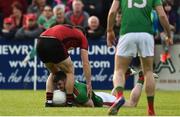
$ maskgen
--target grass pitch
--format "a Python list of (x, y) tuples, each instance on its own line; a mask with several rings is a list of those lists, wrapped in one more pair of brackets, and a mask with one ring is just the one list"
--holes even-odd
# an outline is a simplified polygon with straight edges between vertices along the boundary
[[(0, 90), (0, 116), (107, 116), (107, 112), (108, 108), (95, 108), (71, 107), (73, 108), (67, 107), (53, 107), (46, 108), (44, 107), (44, 103), (45, 91), (43, 90), (38, 91), (26, 90)], [(155, 104), (156, 114), (159, 116), (180, 116), (180, 92), (176, 91), (156, 91)], [(142, 97), (141, 95), (140, 101), (137, 107), (135, 108), (130, 108), (122, 107), (119, 112), (118, 115), (125, 116), (145, 116), (146, 114), (146, 104), (147, 104), (146, 100), (146, 96), (144, 92), (143, 91)], [(125, 91), (125, 96), (127, 100), (129, 97), (130, 91)]]

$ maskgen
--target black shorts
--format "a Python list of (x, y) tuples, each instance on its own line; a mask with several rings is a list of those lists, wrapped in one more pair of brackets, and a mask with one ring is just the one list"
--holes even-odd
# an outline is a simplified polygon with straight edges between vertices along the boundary
[(36, 50), (37, 48), (37, 54), (39, 57), (43, 62), (43, 63), (47, 63), (51, 62), (52, 63), (56, 63), (56, 64), (64, 60), (69, 57), (68, 51), (67, 50), (64, 45), (60, 40), (53, 38), (43, 37), (39, 37), (38, 40)]

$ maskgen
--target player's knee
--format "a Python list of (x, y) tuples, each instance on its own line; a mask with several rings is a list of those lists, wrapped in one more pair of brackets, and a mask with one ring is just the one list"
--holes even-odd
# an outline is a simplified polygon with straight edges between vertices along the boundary
[(153, 73), (153, 68), (149, 67), (147, 67), (143, 69), (144, 73), (144, 75), (148, 75)]

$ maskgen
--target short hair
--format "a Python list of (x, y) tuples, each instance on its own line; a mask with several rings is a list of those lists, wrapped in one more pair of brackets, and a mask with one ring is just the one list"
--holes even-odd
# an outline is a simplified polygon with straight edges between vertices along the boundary
[[(84, 5), (82, 0), (73, 0), (72, 4), (72, 8), (74, 11), (74, 7), (75, 3), (80, 3), (82, 6), (83, 8)], [(83, 9), (82, 8), (82, 10), (83, 10)]]
[(164, 8), (167, 4), (168, 5), (172, 7), (172, 3), (170, 1), (164, 0), (163, 2), (163, 6)]
[(88, 25), (90, 25), (92, 20), (96, 20), (98, 23), (99, 25), (99, 20), (97, 16), (92, 16), (88, 18)]
[(60, 80), (65, 80), (67, 76), (66, 75), (63, 71), (57, 71), (59, 72), (55, 73), (55, 76), (53, 82), (55, 82), (55, 83), (59, 81)]
[(10, 6), (13, 8), (15, 8), (21, 11), (22, 13), (23, 11), (23, 7), (21, 3), (17, 1), (13, 2), (14, 3)]
[(46, 7), (50, 8), (52, 12), (52, 7), (49, 5), (45, 5), (43, 9), (44, 11)]
[(53, 11), (54, 15), (56, 11), (60, 9), (60, 11), (61, 9), (64, 14), (65, 12), (65, 5), (61, 4), (56, 5), (53, 9)]
[(72, 2), (80, 1), (83, 5), (83, 1), (81, 0), (73, 0)]

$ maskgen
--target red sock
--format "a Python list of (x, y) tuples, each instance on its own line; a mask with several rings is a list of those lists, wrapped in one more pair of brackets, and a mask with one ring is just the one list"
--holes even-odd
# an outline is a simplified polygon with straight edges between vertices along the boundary
[(130, 75), (131, 73), (132, 75), (131, 69), (129, 67), (125, 75), (126, 81)]
[(118, 98), (123, 96), (123, 91), (119, 91), (118, 93), (117, 91), (116, 98)]
[(116, 98), (122, 97), (123, 96), (123, 92), (124, 88), (120, 86), (116, 87), (115, 91), (116, 89)]
[(144, 82), (144, 76), (141, 77), (140, 76), (137, 82), (138, 83), (142, 84), (143, 86)]
[(74, 97), (73, 94), (66, 94), (66, 106), (71, 107), (73, 106)]
[(46, 92), (46, 101), (48, 102), (52, 102), (53, 97), (53, 93), (49, 92)]
[(140, 71), (139, 74), (139, 78), (137, 82), (138, 83), (142, 84), (143, 86), (144, 82), (144, 76), (142, 71)]
[(67, 102), (71, 102), (75, 99), (74, 98), (73, 94), (66, 94), (66, 97), (67, 101), (66, 99)]
[(148, 105), (148, 115), (153, 116), (155, 115), (154, 106), (154, 96), (149, 96), (147, 97)]

